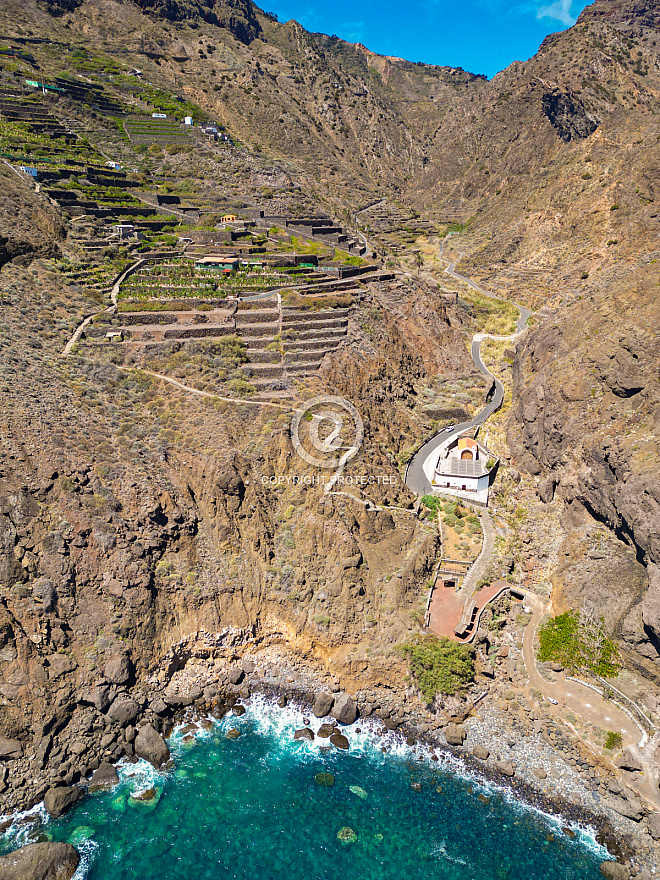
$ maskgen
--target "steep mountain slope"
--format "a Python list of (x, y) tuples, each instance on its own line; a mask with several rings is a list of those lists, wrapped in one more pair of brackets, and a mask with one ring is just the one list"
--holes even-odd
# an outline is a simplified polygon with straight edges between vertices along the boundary
[[(549, 37), (531, 61), (513, 65), (490, 81), (462, 70), (413, 64), (274, 20), (246, 0), (123, 2), (112, 0), (6, 0), (0, 13), (4, 41), (2, 89), (8, 96), (26, 80), (69, 82), (96, 90), (88, 103), (68, 93), (18, 97), (49, 116), (35, 138), (64, 141), (87, 163), (57, 197), (96, 192), (106, 158), (128, 168), (114, 202), (137, 212), (176, 190), (200, 216), (200, 237), (215, 238), (224, 212), (315, 215), (321, 210), (346, 221), (367, 205), (384, 200), (405, 228), (416, 210), (431, 228), (462, 230), (445, 244), (462, 269), (501, 294), (539, 309), (532, 330), (512, 353), (515, 387), (508, 437), (515, 464), (537, 478), (543, 500), (564, 505), (561, 560), (553, 574), (557, 608), (592, 602), (629, 647), (629, 661), (655, 676), (660, 643), (658, 447), (658, 173), (659, 23), (656, 5), (642, 0), (598, 0), (570, 31)], [(80, 320), (107, 305), (100, 287), (79, 282), (92, 258), (81, 252), (81, 228), (93, 254), (100, 227), (65, 212), (6, 168), (0, 224), (3, 457), (1, 461), (0, 730), (34, 744), (47, 771), (47, 753), (72, 779), (80, 762), (70, 747), (83, 730), (89, 707), (124, 698), (124, 682), (107, 682), (106, 663), (129, 650), (139, 683), (131, 698), (147, 706), (144, 675), (179, 639), (204, 626), (236, 625), (288, 644), (354, 681), (402, 682), (404, 666), (390, 655), (391, 646), (412, 629), (438, 549), (436, 532), (409, 512), (413, 500), (400, 485), (374, 488), (371, 507), (340, 496), (329, 499), (318, 485), (272, 486), (268, 479), (297, 469), (287, 412), (174, 391), (110, 349), (59, 356)], [(451, 307), (423, 280), (401, 278), (359, 286), (343, 343), (299, 391), (349, 395), (365, 418), (365, 444), (354, 468), (396, 474), (407, 453), (433, 426), (428, 411), (446, 382), (450, 402), (462, 381), (475, 382), (465, 343), (468, 307)], [(161, 110), (223, 123), (235, 143), (225, 149), (184, 133), (176, 144), (140, 143), (128, 136), (131, 122)], [(18, 778), (1, 807), (33, 801), (43, 781)], [(65, 272), (49, 259), (62, 253), (81, 262), (80, 271)], [(13, 120), (3, 137), (20, 141), (22, 122)], [(598, 523), (609, 529), (607, 547), (595, 540)], [(212, 353), (191, 354), (221, 372)], [(184, 216), (149, 221), (174, 227)], [(183, 348), (166, 349), (175, 366)]]

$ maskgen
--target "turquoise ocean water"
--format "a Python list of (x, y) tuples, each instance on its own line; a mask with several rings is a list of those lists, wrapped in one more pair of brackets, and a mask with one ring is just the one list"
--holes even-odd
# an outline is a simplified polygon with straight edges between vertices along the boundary
[[(72, 842), (83, 855), (75, 880), (276, 880), (335, 880), (339, 878), (421, 880), (599, 880), (598, 864), (607, 856), (588, 830), (574, 825), (574, 839), (561, 832), (562, 822), (518, 803), (508, 792), (469, 776), (457, 760), (432, 762), (422, 749), (406, 747), (392, 737), (377, 737), (363, 725), (361, 735), (350, 729), (351, 751), (320, 750), (321, 742), (293, 742), (293, 731), (302, 725), (302, 712), (291, 709), (281, 711), (261, 699), (254, 699), (243, 717), (228, 716), (186, 743), (176, 731), (170, 741), (175, 768), (159, 774), (144, 762), (120, 767), (121, 785), (113, 791), (85, 798), (62, 819), (47, 822), (38, 808), (32, 813), (46, 822), (44, 829), (50, 838)], [(27, 841), (25, 825), (21, 831), (12, 830), (0, 843), (4, 851)], [(135, 801), (132, 795), (155, 786), (157, 796), (148, 802)], [(334, 775), (334, 787), (321, 787), (314, 779), (320, 771)], [(354, 841), (346, 844), (336, 837), (342, 828), (352, 828)], [(238, 740), (224, 736), (231, 726), (242, 731)]]

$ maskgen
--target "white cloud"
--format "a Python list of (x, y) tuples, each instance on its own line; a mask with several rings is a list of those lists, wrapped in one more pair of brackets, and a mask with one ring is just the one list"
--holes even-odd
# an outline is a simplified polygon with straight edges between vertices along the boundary
[(567, 27), (574, 25), (576, 20), (571, 13), (571, 9), (573, 0), (555, 0), (555, 2), (547, 6), (540, 7), (537, 11), (537, 19), (545, 18), (549, 18), (557, 20)]

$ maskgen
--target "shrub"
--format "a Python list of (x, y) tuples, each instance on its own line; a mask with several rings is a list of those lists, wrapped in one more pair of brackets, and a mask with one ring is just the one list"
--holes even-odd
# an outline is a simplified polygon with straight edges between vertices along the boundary
[(613, 750), (621, 747), (622, 743), (622, 734), (618, 732), (609, 731), (606, 736), (605, 741), (605, 749)]
[(539, 628), (539, 660), (558, 662), (571, 672), (588, 671), (601, 676), (607, 677), (615, 675), (621, 667), (619, 651), (616, 643), (605, 635), (603, 623), (603, 619), (595, 620), (586, 614), (571, 610), (548, 621)]
[(413, 675), (419, 689), (427, 703), (430, 704), (438, 693), (452, 695), (466, 688), (474, 678), (473, 652), (469, 646), (452, 641), (445, 637), (425, 636), (417, 637), (410, 642), (399, 647), (400, 651), (409, 658)]

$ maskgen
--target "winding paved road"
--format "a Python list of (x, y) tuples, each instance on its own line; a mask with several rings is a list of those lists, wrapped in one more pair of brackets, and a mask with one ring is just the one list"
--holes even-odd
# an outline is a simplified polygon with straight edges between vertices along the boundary
[[(432, 493), (431, 480), (441, 449), (453, 438), (484, 423), (489, 417), (501, 407), (504, 397), (504, 386), (487, 368), (483, 362), (480, 352), (481, 343), (485, 339), (506, 340), (513, 341), (525, 331), (529, 318), (534, 312), (516, 303), (512, 303), (518, 308), (520, 315), (516, 325), (516, 333), (507, 336), (479, 333), (474, 335), (471, 344), (471, 354), (473, 362), (482, 374), (493, 381), (494, 389), (485, 407), (470, 421), (456, 425), (451, 432), (441, 431), (423, 445), (410, 460), (405, 475), (405, 482), (409, 489), (420, 496)], [(439, 257), (447, 260), (446, 273), (483, 295), (493, 299), (509, 302), (483, 289), (470, 279), (456, 272), (454, 263), (443, 256), (445, 242), (443, 240)]]

